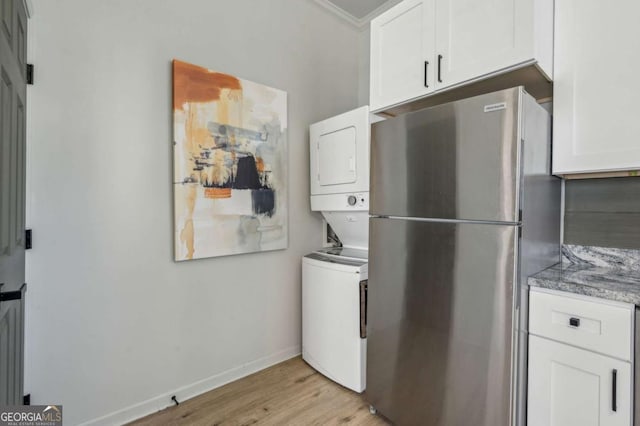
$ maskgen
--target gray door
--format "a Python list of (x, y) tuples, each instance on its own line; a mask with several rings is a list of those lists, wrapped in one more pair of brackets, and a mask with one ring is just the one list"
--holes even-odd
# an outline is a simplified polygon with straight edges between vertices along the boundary
[(517, 226), (503, 225), (419, 221), (384, 218), (370, 218), (367, 348), (367, 381), (366, 398), (381, 413), (399, 425), (442, 426), (508, 426), (511, 417), (513, 325), (515, 261)]
[(25, 144), (27, 16), (22, 0), (0, 0), (0, 7), (0, 170), (0, 281), (3, 285), (0, 290), (0, 406), (22, 404), (23, 386), (24, 285), (25, 277), (24, 255), (25, 215), (25, 172), (26, 150)]
[(518, 126), (521, 88), (514, 88), (426, 109), (407, 114), (377, 123), (372, 126), (370, 211), (372, 215), (518, 222), (519, 159)]

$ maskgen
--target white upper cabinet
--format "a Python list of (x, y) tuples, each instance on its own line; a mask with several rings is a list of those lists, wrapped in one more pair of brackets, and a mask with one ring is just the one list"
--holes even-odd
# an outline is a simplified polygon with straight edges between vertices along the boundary
[(553, 172), (560, 175), (595, 172), (615, 172), (640, 169), (640, 112), (638, 97), (640, 93), (640, 80), (637, 73), (640, 68), (640, 3), (636, 0), (619, 0), (613, 3), (602, 0), (556, 0), (554, 84), (554, 141)]
[[(497, 0), (489, 1), (467, 0), (437, 0), (436, 8), (437, 14), (437, 45), (436, 49), (441, 63), (441, 81), (438, 86), (446, 87), (480, 77), (490, 73), (525, 63), (535, 58), (533, 49), (534, 43), (534, 35), (533, 2), (517, 0)], [(553, 31), (550, 22), (548, 31)]]
[(370, 102), (372, 110), (378, 111), (506, 71), (534, 64), (549, 80), (552, 76), (553, 20), (553, 0), (405, 0), (371, 21), (371, 73)]
[(435, 65), (432, 58), (435, 46), (435, 30), (432, 24), (434, 20), (434, 0), (405, 0), (392, 9), (392, 13), (386, 13), (371, 21), (371, 84), (370, 103), (374, 110), (380, 106), (396, 104), (417, 96), (423, 96), (433, 91), (435, 86)]

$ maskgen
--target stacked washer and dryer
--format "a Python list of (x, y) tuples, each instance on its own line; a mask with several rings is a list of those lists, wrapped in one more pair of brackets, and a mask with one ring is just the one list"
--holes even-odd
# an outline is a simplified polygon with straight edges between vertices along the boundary
[(319, 372), (336, 382), (357, 392), (362, 392), (365, 388), (366, 358), (366, 302), (368, 265), (369, 171), (370, 122), (369, 109), (365, 106), (314, 124), (310, 126), (310, 168), (311, 210), (320, 212), (342, 244), (338, 247), (325, 247), (303, 257), (302, 300), (302, 358)]

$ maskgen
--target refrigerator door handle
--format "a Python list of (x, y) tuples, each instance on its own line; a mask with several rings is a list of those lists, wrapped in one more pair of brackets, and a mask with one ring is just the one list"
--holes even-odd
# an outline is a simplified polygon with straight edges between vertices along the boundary
[(360, 338), (366, 338), (367, 336), (366, 330), (367, 322), (367, 298), (368, 284), (368, 280), (364, 280), (359, 282), (360, 296)]

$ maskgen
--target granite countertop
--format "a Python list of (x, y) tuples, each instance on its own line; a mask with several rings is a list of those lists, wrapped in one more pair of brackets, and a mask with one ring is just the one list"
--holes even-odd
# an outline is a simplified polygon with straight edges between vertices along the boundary
[(640, 307), (640, 253), (634, 250), (607, 249), (579, 246), (562, 246), (563, 261), (530, 277), (528, 281), (528, 285), (539, 287), (634, 304)]

